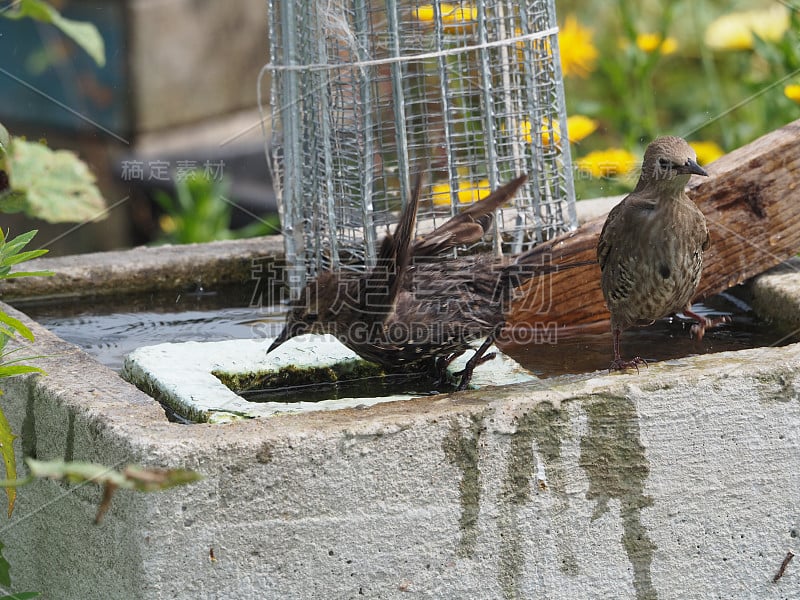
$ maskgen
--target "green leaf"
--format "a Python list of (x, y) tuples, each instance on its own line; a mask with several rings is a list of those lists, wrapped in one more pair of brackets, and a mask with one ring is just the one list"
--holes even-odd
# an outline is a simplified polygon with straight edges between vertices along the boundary
[(61, 460), (41, 461), (30, 458), (25, 459), (32, 476), (39, 478), (45, 478), (57, 480), (63, 480), (74, 483), (90, 481), (97, 483), (112, 483), (119, 486), (125, 485), (124, 477), (118, 472), (106, 466), (93, 463), (80, 462), (76, 461), (68, 462)]
[(20, 0), (15, 10), (9, 10), (5, 12), (4, 16), (15, 19), (29, 17), (38, 21), (51, 24), (58, 28), (78, 45), (101, 67), (105, 65), (105, 53), (104, 42), (96, 26), (92, 23), (77, 21), (63, 17), (54, 7), (42, 0)]
[(26, 325), (20, 321), (0, 311), (0, 321), (8, 326), (30, 341), (34, 341), (34, 337), (32, 333)]
[(159, 206), (168, 214), (172, 215), (175, 214), (176, 210), (171, 196), (160, 190), (157, 190), (154, 195), (154, 199)]
[(40, 368), (28, 365), (9, 365), (0, 365), (0, 378), (31, 373), (38, 373), (45, 374), (44, 370)]
[(32, 477), (47, 478), (57, 480), (64, 480), (71, 483), (92, 482), (103, 486), (103, 495), (94, 522), (98, 524), (108, 509), (115, 491), (119, 488), (149, 492), (167, 489), (174, 486), (186, 484), (199, 480), (203, 477), (192, 470), (146, 468), (130, 465), (119, 472), (103, 465), (81, 462), (65, 462), (61, 460), (40, 461), (30, 458), (25, 458)]
[(34, 482), (35, 478), (30, 476), (20, 479), (16, 478), (14, 479), (0, 479), (0, 487), (6, 488), (11, 487), (17, 488)]
[(0, 194), (0, 210), (4, 213), (10, 214), (22, 212), (27, 208), (27, 198), (24, 192), (15, 191), (9, 188), (4, 193)]
[(5, 242), (2, 246), (2, 255), (11, 255), (17, 253), (33, 239), (38, 232), (38, 230), (32, 230), (19, 235), (13, 239)]
[(105, 217), (105, 202), (95, 184), (95, 179), (85, 164), (74, 153), (63, 150), (54, 151), (41, 144), (28, 142), (14, 137), (10, 156), (11, 166), (10, 173), (12, 189), (26, 195), (25, 213), (52, 223), (96, 220)]
[(143, 468), (136, 465), (130, 465), (121, 472), (132, 485), (133, 489), (146, 492), (163, 490), (178, 486), (195, 482), (201, 480), (202, 476), (198, 473), (194, 471), (185, 469), (161, 469)]
[(133, 489), (141, 491), (153, 491), (167, 489), (174, 486), (188, 484), (202, 479), (201, 475), (191, 470), (179, 469), (167, 469), (145, 468), (133, 465), (128, 466), (120, 472), (100, 464), (73, 461), (68, 463), (62, 460), (40, 461), (30, 458), (26, 458), (26, 462), (33, 477), (68, 481), (72, 483), (79, 483), (89, 481), (99, 484), (110, 485), (125, 489)]
[(46, 249), (39, 249), (37, 250), (22, 252), (11, 257), (3, 261), (5, 265), (13, 265), (39, 257), (47, 253), (49, 251)]
[(0, 279), (7, 279), (23, 277), (40, 276), (53, 276), (55, 273), (52, 271), (32, 271), (28, 272), (22, 271), (14, 271), (16, 272), (6, 274), (1, 276), (0, 275)]
[[(16, 437), (13, 433), (4, 413), (0, 409), (0, 453), (5, 464), (6, 479), (15, 479), (17, 478), (14, 448), (12, 443)], [(8, 503), (8, 516), (10, 517), (13, 511), (16, 497), (16, 487), (7, 487), (6, 492)]]

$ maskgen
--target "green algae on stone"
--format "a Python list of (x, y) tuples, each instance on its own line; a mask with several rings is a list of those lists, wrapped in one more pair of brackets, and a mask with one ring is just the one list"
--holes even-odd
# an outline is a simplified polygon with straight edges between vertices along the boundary
[(245, 373), (229, 373), (216, 370), (212, 372), (225, 386), (236, 392), (259, 389), (282, 388), (313, 384), (334, 383), (344, 380), (381, 376), (385, 374), (382, 368), (377, 365), (361, 360), (347, 360), (324, 366), (316, 366), (300, 367), (293, 365), (289, 365), (276, 370), (267, 370)]
[(461, 534), (457, 551), (458, 556), (470, 558), (474, 555), (477, 539), (477, 526), (480, 507), (480, 491), (479, 442), (482, 434), (485, 430), (484, 420), (488, 413), (489, 409), (470, 415), (470, 422), (467, 428), (463, 430), (457, 419), (453, 419), (449, 432), (442, 442), (442, 448), (449, 462), (459, 468), (463, 474), (459, 485), (459, 493), (461, 508), (461, 515), (459, 521), (459, 527)]
[(615, 499), (619, 501), (623, 532), (621, 541), (633, 568), (633, 584), (637, 600), (656, 600), (657, 594), (652, 582), (651, 570), (655, 546), (641, 520), (641, 511), (652, 505), (653, 499), (644, 493), (650, 470), (644, 447), (640, 440), (638, 417), (633, 401), (626, 397), (593, 395), (582, 404), (588, 418), (588, 433), (581, 439), (579, 465), (583, 468), (589, 478), (589, 488), (586, 494), (587, 500), (597, 499), (597, 505), (592, 516), (593, 521), (609, 511), (609, 501)]
[[(502, 551), (499, 556), (498, 573), (499, 582), (505, 598), (515, 598), (520, 596), (519, 584), (523, 574), (524, 558), (523, 543), (518, 515), (520, 508), (530, 500), (533, 485), (537, 489), (551, 493), (562, 503), (561, 512), (566, 512), (568, 502), (566, 494), (564, 468), (561, 457), (562, 440), (569, 425), (569, 417), (565, 408), (557, 408), (548, 402), (542, 402), (517, 417), (515, 431), (512, 435), (503, 487), (501, 491), (502, 504), (499, 525), (501, 532)], [(578, 574), (577, 561), (564, 530), (556, 538), (561, 571), (570, 574)], [(539, 480), (532, 482), (536, 466), (535, 447), (550, 476), (547, 481)]]

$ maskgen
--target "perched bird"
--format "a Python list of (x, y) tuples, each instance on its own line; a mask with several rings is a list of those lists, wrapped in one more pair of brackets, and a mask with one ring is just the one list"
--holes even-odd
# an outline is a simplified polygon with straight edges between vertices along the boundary
[(385, 237), (380, 248), (378, 266), (366, 273), (324, 272), (307, 285), (289, 313), (286, 326), (267, 351), (272, 352), (289, 338), (305, 333), (330, 333), (363, 358), (392, 370), (427, 370), (441, 379), (450, 362), (471, 348), (471, 342), (484, 337), (488, 338), (470, 359), (462, 372), (458, 389), (465, 389), (476, 366), (493, 355), (483, 356), (505, 323), (505, 313), (514, 288), (536, 273), (553, 272), (557, 267), (543, 263), (539, 253), (523, 253), (514, 261), (499, 259), (485, 253), (454, 258), (441, 255), (453, 247), (479, 241), (492, 222), (494, 210), (512, 197), (528, 177), (521, 175), (427, 234), (411, 240), (420, 194), (419, 181), (394, 233)]
[(646, 149), (640, 178), (634, 190), (610, 212), (602, 230), (597, 249), (597, 257), (602, 272), (601, 287), (611, 315), (614, 357), (610, 369), (620, 370), (646, 363), (641, 357), (623, 360), (620, 353), (620, 335), (623, 330), (635, 325), (651, 323), (655, 320), (679, 311), (698, 321), (691, 331), (701, 339), (706, 329), (728, 320), (706, 318), (691, 312), (691, 302), (700, 281), (704, 251), (708, 248), (710, 239), (704, 215), (689, 198), (684, 189), (693, 174), (707, 177), (707, 172), (697, 164), (695, 151), (680, 137), (661, 137), (653, 141)]

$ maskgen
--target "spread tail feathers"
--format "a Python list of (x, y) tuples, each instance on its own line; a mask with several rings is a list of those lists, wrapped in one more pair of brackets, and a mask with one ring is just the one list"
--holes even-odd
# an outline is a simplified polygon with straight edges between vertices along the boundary
[(422, 185), (422, 173), (416, 175), (411, 197), (401, 213), (400, 219), (393, 233), (385, 236), (382, 242), (378, 255), (378, 261), (370, 276), (363, 281), (362, 297), (367, 304), (377, 303), (387, 308), (393, 304), (406, 269), (410, 261), (410, 248), (412, 244)]
[(577, 261), (561, 263), (554, 262), (552, 254), (548, 253), (548, 248), (540, 245), (533, 248), (518, 256), (514, 262), (504, 267), (500, 281), (495, 296), (509, 294), (513, 289), (522, 285), (534, 277), (569, 270), (575, 268), (593, 266), (597, 264), (594, 260)]

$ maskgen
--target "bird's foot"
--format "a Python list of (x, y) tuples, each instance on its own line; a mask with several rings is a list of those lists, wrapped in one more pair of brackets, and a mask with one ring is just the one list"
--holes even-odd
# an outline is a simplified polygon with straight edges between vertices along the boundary
[(456, 391), (461, 391), (466, 390), (471, 379), (473, 375), (474, 369), (478, 364), (469, 364), (472, 362), (470, 359), (464, 369), (458, 372), (454, 373), (454, 377), (460, 377), (461, 379), (457, 387), (456, 386)]
[(638, 375), (639, 371), (639, 364), (649, 368), (649, 366), (646, 360), (638, 356), (629, 360), (624, 360), (618, 357), (614, 359), (609, 367), (609, 372), (626, 370), (630, 368), (635, 368)]
[(485, 353), (497, 337), (503, 326), (502, 324), (495, 328), (492, 334), (487, 337), (466, 364), (464, 370), (460, 372), (461, 380), (455, 391), (462, 391), (466, 389), (472, 377), (474, 369), (478, 366), (496, 357), (496, 352), (485, 354)]
[(447, 369), (450, 364), (459, 356), (464, 353), (463, 352), (455, 352), (450, 354), (450, 355), (438, 357), (435, 362), (435, 387), (438, 387), (448, 382)]
[(690, 311), (685, 313), (686, 315), (698, 321), (690, 328), (690, 335), (699, 341), (703, 339), (706, 330), (723, 324), (730, 323), (732, 319), (728, 316), (725, 316), (713, 318), (704, 317)]
[(483, 356), (478, 360), (477, 361), (475, 365), (476, 367), (496, 358), (497, 354), (496, 352), (493, 352)]
[(493, 352), (483, 356), (475, 355), (467, 363), (464, 369), (454, 374), (457, 377), (461, 376), (461, 381), (455, 391), (462, 391), (466, 389), (472, 377), (475, 368), (493, 359), (497, 356), (497, 353)]
[(463, 391), (467, 389), (472, 377), (474, 368), (466, 368), (460, 372), (455, 375), (460, 375), (461, 379), (457, 387), (456, 386), (456, 391)]

